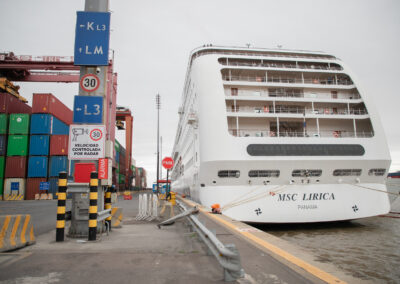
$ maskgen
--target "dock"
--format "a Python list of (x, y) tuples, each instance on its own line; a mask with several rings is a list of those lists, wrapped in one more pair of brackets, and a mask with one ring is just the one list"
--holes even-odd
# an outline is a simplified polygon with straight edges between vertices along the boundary
[[(109, 282), (120, 283), (224, 283), (223, 270), (215, 257), (207, 252), (207, 247), (188, 226), (184, 219), (177, 220), (173, 225), (157, 227), (161, 219), (150, 221), (138, 221), (134, 219), (138, 214), (139, 194), (135, 193), (131, 201), (119, 199), (115, 205), (124, 209), (123, 227), (114, 229), (108, 234), (98, 235), (96, 241), (90, 242), (85, 239), (66, 238), (65, 242), (55, 243), (55, 230), (38, 236), (35, 245), (11, 252), (0, 254), (0, 280), (9, 283), (101, 283)], [(212, 214), (205, 208), (186, 199), (181, 199), (188, 207), (197, 205), (200, 211), (197, 217), (223, 244), (234, 244), (239, 252), (241, 264), (244, 271), (244, 277), (236, 280), (237, 283), (360, 283), (361, 281), (345, 274), (334, 267), (314, 261), (312, 256), (289, 243), (241, 222), (236, 221), (219, 214)], [(175, 213), (179, 213), (178, 206), (174, 206)]]

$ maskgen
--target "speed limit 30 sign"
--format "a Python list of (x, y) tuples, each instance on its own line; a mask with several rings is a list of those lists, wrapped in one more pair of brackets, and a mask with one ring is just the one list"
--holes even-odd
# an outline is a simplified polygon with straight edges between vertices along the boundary
[(99, 88), (100, 84), (100, 79), (94, 74), (87, 74), (83, 76), (82, 77), (80, 80), (80, 87), (86, 92), (93, 92), (97, 90)]

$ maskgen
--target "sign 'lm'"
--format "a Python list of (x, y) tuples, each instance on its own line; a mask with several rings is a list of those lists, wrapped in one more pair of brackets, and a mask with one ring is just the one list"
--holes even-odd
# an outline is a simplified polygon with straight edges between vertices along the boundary
[(105, 125), (70, 125), (69, 142), (69, 149), (68, 156), (70, 160), (96, 160), (100, 158), (104, 158), (105, 152)]
[(77, 18), (75, 39), (74, 58), (74, 65), (81, 65), (94, 66), (101, 65), (108, 65), (109, 38), (110, 30), (110, 13), (106, 12), (89, 12), (77, 11)]

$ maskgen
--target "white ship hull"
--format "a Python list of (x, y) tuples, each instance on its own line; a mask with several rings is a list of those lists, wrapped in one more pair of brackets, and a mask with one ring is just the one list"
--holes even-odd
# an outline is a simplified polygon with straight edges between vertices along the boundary
[(177, 134), (173, 154), (175, 164), (172, 174), (172, 190), (182, 193), (206, 206), (218, 203), (222, 208), (222, 213), (234, 219), (247, 222), (276, 223), (327, 222), (364, 218), (389, 213), (390, 206), (384, 177), (390, 166), (390, 157), (384, 133), (373, 104), (348, 71), (341, 61), (332, 56), (316, 53), (261, 50), (226, 49), (217, 47), (200, 49), (192, 53), (186, 79)]

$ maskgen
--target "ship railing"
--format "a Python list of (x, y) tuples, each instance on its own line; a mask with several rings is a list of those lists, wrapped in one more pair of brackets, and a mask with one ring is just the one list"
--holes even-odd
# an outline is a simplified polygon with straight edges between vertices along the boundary
[(239, 137), (293, 137), (316, 138), (368, 138), (373, 137), (375, 133), (368, 131), (360, 131), (356, 132), (341, 130), (325, 130), (319, 132), (315, 130), (288, 131), (279, 131), (279, 132), (271, 130), (271, 131), (266, 130), (244, 129), (229, 129), (229, 133), (234, 136)]
[(362, 97), (358, 94), (341, 94), (334, 97), (330, 94), (305, 93), (283, 92), (270, 92), (262, 90), (258, 91), (239, 90), (234, 95), (231, 90), (227, 90), (225, 93), (226, 96), (234, 97), (237, 96), (262, 97), (268, 97), (273, 98), (277, 97), (292, 98), (309, 98), (314, 99), (314, 98), (318, 99), (337, 100), (356, 100)]
[(274, 113), (300, 114), (307, 115), (305, 114), (322, 115), (365, 115), (369, 113), (364, 109), (350, 109), (350, 111), (347, 109), (325, 108), (309, 108), (289, 106), (285, 107), (277, 106), (274, 109), (272, 105), (268, 105), (257, 107), (252, 107), (240, 106), (235, 108), (232, 104), (232, 106), (226, 108), (227, 112), (242, 113), (264, 113), (262, 114)]
[(315, 56), (308, 54), (304, 54), (300, 55), (287, 53), (282, 53), (256, 52), (258, 53), (254, 52), (234, 51), (214, 50), (211, 51), (209, 50), (200, 50), (193, 55), (193, 59), (194, 58), (204, 55), (211, 54), (216, 54), (237, 55), (253, 56), (264, 57), (276, 57), (297, 58), (322, 59), (335, 60), (336, 58), (332, 56), (327, 55), (323, 55)]
[(287, 77), (274, 77), (268, 76), (268, 79), (264, 76), (237, 76), (233, 75), (231, 76), (227, 75), (223, 75), (223, 81), (238, 81), (253, 82), (257, 82), (264, 83), (262, 82), (274, 83), (297, 84), (309, 84), (332, 85), (351, 85), (354, 83), (350, 80), (345, 79), (327, 78), (307, 78), (301, 79), (303, 78)]
[(300, 69), (321, 70), (327, 70), (338, 71), (343, 70), (342, 68), (331, 66), (312, 65), (298, 64), (277, 63), (255, 62), (233, 62), (228, 60), (228, 64), (224, 61), (220, 61), (221, 64), (226, 66), (249, 67), (253, 67), (274, 68), (279, 68)]

